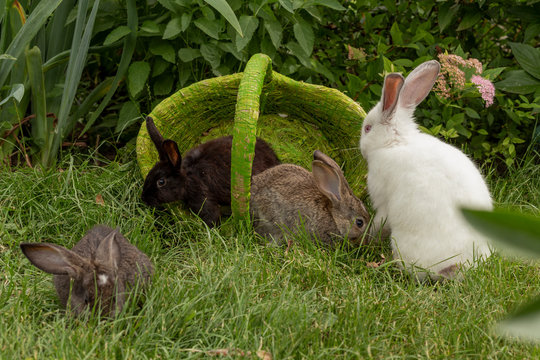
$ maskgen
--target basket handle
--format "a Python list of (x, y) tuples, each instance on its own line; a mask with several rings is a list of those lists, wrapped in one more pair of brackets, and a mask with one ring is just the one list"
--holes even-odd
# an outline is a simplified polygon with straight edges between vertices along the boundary
[(257, 122), (259, 117), (260, 107), (260, 98), (265, 80), (270, 80), (272, 72), (271, 60), (266, 54), (255, 54), (249, 60), (244, 71), (239, 85), (237, 99), (234, 122), (233, 137), (231, 153), (231, 208), (233, 216), (238, 220), (243, 219), (247, 219), (249, 215), (249, 208), (251, 181), (252, 166), (255, 150)]

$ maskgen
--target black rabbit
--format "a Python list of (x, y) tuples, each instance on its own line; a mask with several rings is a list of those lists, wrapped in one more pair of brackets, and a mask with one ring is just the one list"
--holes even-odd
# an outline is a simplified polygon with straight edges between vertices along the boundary
[[(156, 206), (166, 203), (177, 201), (181, 201), (189, 208), (196, 213), (210, 226), (218, 224), (221, 214), (220, 206), (231, 206), (231, 158), (232, 136), (221, 137), (199, 145), (191, 149), (185, 154), (183, 160), (175, 141), (169, 139), (165, 140), (156, 127), (151, 117), (146, 117), (146, 124), (148, 132), (159, 154), (159, 160), (146, 177), (143, 188), (142, 199), (148, 206)], [(257, 138), (252, 170), (252, 176), (281, 163), (272, 149), (264, 140)]]

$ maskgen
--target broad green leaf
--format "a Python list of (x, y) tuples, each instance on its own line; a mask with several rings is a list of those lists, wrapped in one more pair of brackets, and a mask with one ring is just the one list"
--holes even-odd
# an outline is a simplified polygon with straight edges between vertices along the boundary
[[(26, 50), (26, 62), (29, 80), (32, 96), (32, 107), (36, 116), (32, 121), (32, 135), (36, 142), (42, 150), (48, 151), (49, 144), (50, 132), (52, 129), (47, 118), (47, 113), (45, 83), (42, 62), (42, 55), (40, 50), (36, 45), (31, 49)], [(45, 155), (45, 159), (47, 159), (47, 155)], [(46, 161), (43, 165), (46, 165)]]
[(494, 84), (497, 89), (508, 92), (512, 93), (523, 94), (527, 94), (532, 93), (540, 89), (540, 80), (536, 79), (530, 75), (524, 70), (512, 70), (514, 71), (509, 71), (505, 79), (501, 81)]
[(167, 95), (171, 93), (174, 82), (174, 78), (173, 77), (168, 75), (169, 74), (165, 74), (160, 76), (159, 76), (154, 83), (154, 95), (159, 96), (163, 96)]
[(264, 25), (266, 29), (275, 48), (278, 49), (281, 45), (282, 38), (282, 34), (283, 30), (280, 22), (276, 20), (269, 21), (265, 20)]
[(221, 54), (217, 46), (213, 44), (207, 43), (209, 44), (205, 44), (201, 45), (200, 51), (203, 57), (212, 67), (214, 69), (218, 68), (220, 64), (221, 60)]
[(130, 28), (126, 26), (120, 26), (116, 28), (113, 31), (108, 34), (103, 43), (104, 46), (109, 45), (121, 39), (131, 32)]
[(191, 22), (192, 16), (192, 14), (190, 13), (183, 13), (181, 17), (181, 30), (182, 32), (186, 31), (186, 30)]
[(286, 46), (292, 54), (298, 58), (304, 67), (311, 68), (311, 63), (309, 57), (305, 53), (303, 49), (298, 43), (292, 41), (286, 44)]
[(220, 42), (218, 46), (221, 49), (225, 52), (230, 53), (237, 59), (241, 61), (243, 60), (242, 54), (240, 53), (236, 50), (236, 46), (233, 43), (229, 42)]
[(238, 33), (235, 40), (237, 51), (240, 52), (245, 48), (252, 38), (259, 24), (259, 20), (253, 16), (242, 15), (240, 18), (240, 22), (243, 32), (244, 36), (242, 38)]
[(311, 59), (312, 69), (321, 74), (325, 76), (331, 82), (335, 82), (335, 77), (333, 73), (326, 67), (318, 61), (315, 59)]
[(174, 64), (175, 62), (175, 51), (171, 44), (169, 42), (165, 41), (151, 41), (149, 49), (152, 54), (160, 56), (165, 60), (169, 62)]
[(122, 131), (127, 127), (136, 122), (140, 120), (141, 116), (139, 110), (136, 105), (136, 104), (131, 101), (126, 101), (122, 106), (120, 110), (118, 119), (117, 124), (115, 129), (115, 133), (118, 133)]
[(398, 59), (393, 62), (396, 66), (400, 66), (404, 67), (409, 68), (413, 67), (413, 62), (409, 59)]
[(163, 73), (169, 68), (170, 64), (161, 58), (160, 57), (156, 57), (154, 63), (152, 67), (152, 77), (155, 77), (160, 75)]
[(540, 81), (540, 48), (535, 48), (529, 45), (525, 44), (510, 42), (510, 44), (513, 53), (521, 67), (531, 75)]
[(150, 72), (150, 65), (146, 62), (142, 61), (138, 61), (133, 63), (129, 66), (128, 73), (128, 90), (131, 96), (131, 97), (135, 98), (143, 89), (148, 79)]
[(304, 20), (299, 17), (298, 23), (294, 24), (293, 29), (295, 37), (298, 42), (304, 51), (310, 57), (313, 50), (315, 36), (311, 25)]
[(195, 19), (194, 23), (196, 26), (206, 34), (211, 37), (217, 40), (219, 40), (219, 34), (221, 31), (221, 25), (218, 21), (214, 21), (204, 18), (200, 18), (196, 20)]
[(391, 38), (392, 36), (392, 41), (394, 45), (402, 45), (403, 43), (402, 33), (400, 29), (399, 28), (399, 24), (398, 26), (397, 22), (394, 22), (390, 30)]
[(178, 51), (178, 57), (184, 62), (190, 62), (197, 58), (201, 56), (201, 51), (198, 49), (187, 48), (183, 48)]
[(500, 75), (506, 68), (507, 67), (496, 67), (498, 68), (487, 69), (483, 71), (482, 76), (487, 79), (492, 81)]
[(442, 32), (455, 18), (460, 6), (459, 4), (454, 4), (454, 2), (449, 1), (442, 4), (438, 12), (438, 16), (439, 32)]
[(181, 17), (173, 17), (168, 23), (165, 28), (162, 39), (170, 39), (175, 37), (182, 32), (182, 21)]
[(327, 7), (332, 9), (342, 11), (347, 9), (341, 5), (337, 0), (315, 0), (313, 1), (307, 1), (305, 5), (302, 7), (305, 7), (313, 5), (319, 5)]
[(244, 35), (242, 28), (234, 12), (229, 5), (226, 0), (203, 0), (207, 3), (213, 7), (230, 23), (240, 36)]
[(480, 119), (480, 117), (478, 113), (473, 109), (468, 107), (467, 107), (465, 108), (465, 112), (468, 117), (476, 119)]
[(483, 15), (482, 12), (478, 11), (471, 11), (467, 13), (466, 13), (462, 20), (461, 21), (456, 31), (460, 31), (468, 29), (476, 24), (481, 20)]
[(516, 337), (520, 340), (533, 341), (537, 342), (540, 341), (540, 299), (536, 299), (534, 302), (526, 306), (517, 313), (505, 320), (499, 323), (497, 330), (501, 335), (509, 337)]
[(156, 35), (160, 33), (160, 30), (158, 24), (151, 20), (145, 20), (142, 24), (140, 28), (140, 30), (149, 34), (154, 34)]
[[(33, 10), (20, 31), (19, 30), (9, 45), (5, 52), (8, 55), (18, 58), (36, 35), (40, 31), (51, 15), (63, 0), (41, 0)], [(10, 74), (10, 71), (14, 64), (14, 61), (2, 61), (0, 64), (0, 88), (2, 88), (7, 78)]]
[(294, 13), (293, 1), (291, 0), (279, 0), (280, 5), (284, 8), (291, 13)]
[(464, 209), (463, 213), (466, 219), (477, 229), (501, 245), (513, 252), (518, 253), (526, 257), (540, 260), (540, 218), (524, 214), (502, 210), (496, 210), (492, 212), (487, 211), (469, 210)]
[(24, 85), (22, 84), (13, 84), (9, 93), (5, 98), (0, 101), (0, 106), (4, 104), (11, 99), (15, 99), (19, 103), (24, 95)]

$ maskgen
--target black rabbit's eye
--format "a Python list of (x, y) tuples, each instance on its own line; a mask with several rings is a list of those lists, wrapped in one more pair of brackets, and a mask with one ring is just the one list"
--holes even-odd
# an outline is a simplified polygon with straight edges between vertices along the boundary
[(165, 186), (166, 182), (166, 179), (165, 178), (161, 178), (157, 180), (157, 186), (160, 187), (161, 187)]
[(355, 221), (357, 227), (358, 226), (360, 228), (362, 228), (364, 224), (364, 223), (363, 219), (359, 218), (358, 217)]

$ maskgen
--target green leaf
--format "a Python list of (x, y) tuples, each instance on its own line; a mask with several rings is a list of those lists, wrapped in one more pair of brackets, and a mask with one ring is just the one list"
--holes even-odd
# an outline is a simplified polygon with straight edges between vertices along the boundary
[(303, 49), (298, 43), (290, 41), (286, 46), (292, 54), (298, 58), (304, 67), (311, 68), (311, 63), (309, 57), (305, 53)]
[(145, 32), (149, 34), (154, 34), (156, 35), (160, 33), (160, 30), (158, 24), (151, 20), (145, 20), (142, 24), (140, 28), (140, 31)]
[(142, 61), (138, 61), (133, 63), (129, 66), (128, 73), (128, 90), (131, 96), (131, 97), (135, 98), (143, 89), (148, 79), (150, 72), (150, 65), (146, 62)]
[(220, 64), (221, 60), (221, 53), (216, 45), (208, 43), (209, 44), (205, 44), (201, 45), (200, 51), (203, 57), (212, 67), (214, 69), (218, 68)]
[(276, 20), (269, 21), (265, 20), (264, 25), (266, 29), (275, 48), (278, 49), (281, 45), (282, 38), (282, 34), (283, 30), (280, 22)]
[(160, 56), (165, 60), (169, 62), (174, 64), (175, 62), (175, 51), (171, 44), (169, 42), (163, 41), (151, 41), (149, 49), (152, 54)]
[(181, 17), (181, 31), (184, 32), (188, 27), (190, 23), (192, 18), (192, 14), (190, 13), (183, 13)]
[(456, 31), (460, 31), (468, 29), (478, 23), (482, 18), (482, 12), (474, 10), (469, 12), (464, 16), (459, 25)]
[(540, 299), (536, 299), (534, 302), (526, 306), (513, 316), (499, 323), (497, 329), (500, 335), (510, 337), (516, 337), (522, 341), (533, 341), (537, 342), (540, 341)]
[(440, 8), (438, 14), (439, 32), (442, 32), (452, 21), (457, 13), (459, 9), (460, 4), (455, 4), (450, 1), (443, 3)]
[(319, 5), (327, 7), (335, 10), (342, 11), (346, 10), (346, 8), (341, 5), (338, 1), (334, 0), (317, 0), (313, 1), (309, 1), (303, 6), (305, 7), (313, 5)]
[(252, 38), (259, 24), (259, 20), (253, 16), (242, 15), (240, 18), (240, 22), (243, 32), (244, 36), (242, 38), (238, 33), (235, 40), (237, 51), (241, 51), (245, 48)]
[(187, 48), (183, 48), (178, 51), (178, 57), (184, 62), (190, 62), (197, 58), (201, 56), (201, 51), (198, 49)]
[(36, 45), (32, 49), (25, 50), (26, 56), (26, 62), (30, 86), (32, 91), (32, 107), (35, 114), (35, 118), (31, 120), (32, 124), (32, 135), (36, 143), (40, 148), (42, 152), (42, 164), (46, 166), (48, 156), (49, 140), (52, 139), (52, 123), (47, 120), (47, 112), (45, 84), (42, 62), (42, 55), (40, 50)]
[[(20, 31), (18, 31), (5, 52), (8, 55), (18, 58), (47, 21), (51, 15), (63, 0), (41, 0), (41, 1), (35, 3), (37, 4)], [(0, 88), (2, 88), (14, 64), (14, 61), (4, 61), (0, 63)]]
[(392, 36), (392, 41), (394, 45), (399, 45), (403, 44), (402, 33), (398, 26), (397, 22), (394, 22), (390, 30), (391, 38)]
[(531, 76), (524, 70), (512, 70), (514, 71), (509, 71), (505, 79), (499, 82), (495, 83), (495, 87), (500, 90), (512, 93), (523, 94), (527, 94), (532, 93), (540, 89), (540, 81)]
[(477, 229), (501, 245), (513, 252), (529, 258), (540, 259), (540, 218), (524, 214), (502, 210), (496, 210), (492, 212), (487, 211), (469, 210), (463, 210), (464, 217)]
[(15, 99), (19, 103), (24, 95), (24, 85), (22, 84), (13, 84), (9, 93), (1, 102), (0, 100), (0, 106), (4, 104), (11, 99)]
[(103, 43), (104, 46), (109, 45), (121, 39), (131, 32), (130, 28), (126, 26), (120, 26), (116, 28), (113, 31), (108, 34)]
[(135, 122), (139, 121), (141, 117), (139, 110), (136, 105), (136, 104), (131, 101), (126, 101), (122, 106), (120, 110), (117, 124), (115, 129), (115, 133), (122, 132), (125, 128), (129, 126)]
[(310, 56), (313, 50), (315, 36), (311, 25), (304, 20), (300, 18), (296, 24), (294, 24), (293, 29), (295, 37), (298, 42), (306, 54)]
[(181, 17), (173, 17), (168, 23), (165, 28), (162, 39), (171, 39), (175, 37), (180, 34), (183, 30), (182, 29), (182, 21)]
[(230, 23), (240, 36), (244, 35), (242, 28), (234, 12), (229, 5), (226, 0), (203, 0), (207, 3), (213, 7)]
[(164, 96), (170, 94), (170, 91), (171, 93), (174, 82), (174, 78), (168, 74), (164, 74), (164, 75), (159, 76), (154, 83), (154, 95), (159, 96)]
[(483, 71), (482, 76), (487, 79), (492, 81), (493, 80), (499, 76), (506, 68), (507, 67), (496, 67), (498, 68), (487, 69)]
[(0, 56), (0, 60), (7, 60), (14, 61), (18, 59), (8, 54), (1, 54)]
[(221, 31), (221, 25), (218, 21), (206, 19), (207, 18), (200, 18), (196, 20), (195, 19), (194, 23), (196, 26), (206, 34), (211, 37), (217, 40), (219, 40), (219, 34)]
[(293, 1), (291, 0), (279, 0), (280, 5), (284, 8), (291, 13), (294, 13)]
[(478, 119), (480, 119), (480, 117), (478, 113), (474, 110), (472, 108), (466, 107), (465, 110), (466, 115), (471, 118)]
[(513, 53), (521, 67), (531, 75), (540, 81), (540, 48), (535, 48), (529, 45), (525, 44), (510, 42), (510, 44)]

